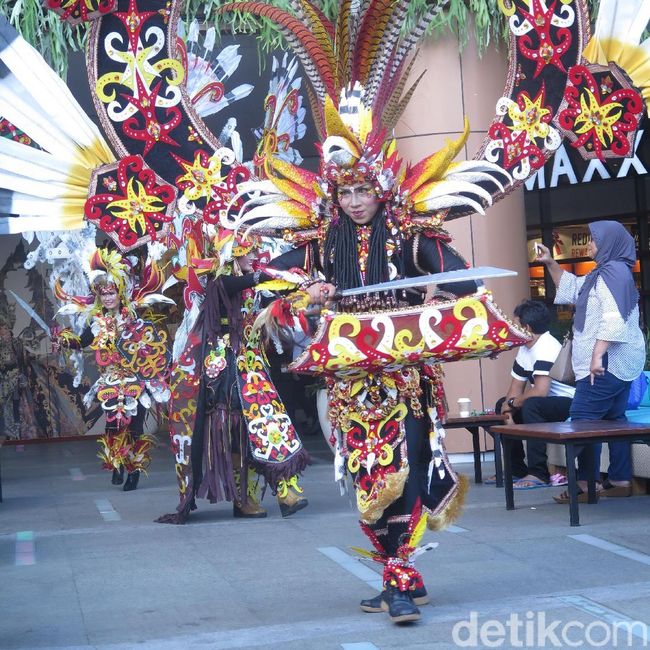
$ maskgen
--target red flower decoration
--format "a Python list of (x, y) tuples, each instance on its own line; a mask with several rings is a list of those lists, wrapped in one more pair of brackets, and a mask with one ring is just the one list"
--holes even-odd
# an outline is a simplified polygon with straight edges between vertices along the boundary
[(558, 124), (565, 132), (573, 147), (579, 150), (584, 159), (597, 158), (601, 160), (607, 157), (623, 157), (631, 152), (635, 134), (638, 128), (644, 104), (640, 95), (630, 84), (614, 63), (608, 66), (592, 65), (584, 66), (580, 65), (572, 67), (569, 72), (567, 85), (562, 103), (558, 111)]
[[(546, 65), (553, 65), (565, 73), (565, 68), (560, 58), (569, 50), (572, 41), (571, 32), (567, 27), (555, 28), (553, 22), (557, 0), (545, 11), (541, 0), (532, 0), (532, 13), (521, 10), (523, 16), (533, 28), (537, 36), (537, 45), (533, 45), (533, 39), (527, 34), (521, 37), (519, 41), (519, 49), (523, 56), (536, 62), (536, 69), (533, 76), (537, 77)], [(556, 39), (553, 39), (553, 34), (557, 28)]]
[(83, 22), (88, 22), (115, 11), (117, 7), (117, 0), (46, 0), (45, 6), (58, 14), (61, 20), (73, 25)]
[[(97, 225), (100, 229), (113, 239), (121, 251), (125, 252), (150, 241), (155, 241), (168, 233), (175, 203), (176, 189), (172, 186), (164, 183), (144, 162), (141, 156), (128, 156), (115, 164), (103, 167), (95, 172), (91, 186), (91, 195), (86, 202), (85, 207), (86, 218)], [(92, 194), (100, 187), (104, 185), (104, 180), (117, 173), (117, 187), (115, 192)]]

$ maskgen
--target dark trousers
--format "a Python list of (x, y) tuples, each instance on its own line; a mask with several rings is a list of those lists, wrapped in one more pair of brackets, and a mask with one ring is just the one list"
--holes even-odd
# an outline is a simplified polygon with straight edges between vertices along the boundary
[[(526, 439), (526, 455), (522, 440), (511, 441), (511, 463), (513, 477), (523, 477), (529, 474), (544, 482), (549, 482), (550, 478), (547, 461), (546, 442), (535, 439)], [(530, 397), (523, 402), (522, 407), (512, 412), (514, 422), (518, 424), (526, 424), (565, 421), (569, 416), (572, 399), (568, 397), (548, 396), (544, 397)], [(499, 414), (506, 397), (497, 402), (495, 410)]]
[[(607, 371), (603, 377), (595, 377), (593, 386), (591, 385), (589, 376), (576, 382), (576, 392), (570, 412), (571, 420), (601, 420), (626, 421), (625, 414), (631, 383), (620, 380)], [(608, 471), (608, 478), (613, 480), (628, 481), (632, 479), (631, 448), (629, 442), (609, 442), (610, 463)], [(578, 455), (578, 479), (583, 480), (589, 480), (584, 448)], [(596, 480), (600, 480), (600, 459), (602, 444), (593, 444), (594, 460), (593, 475)]]
[(442, 479), (435, 470), (429, 484), (428, 471), (431, 458), (431, 451), (428, 439), (427, 418), (417, 418), (409, 411), (405, 421), (407, 453), (409, 473), (402, 495), (387, 507), (378, 521), (370, 526), (379, 539), (389, 557), (394, 557), (400, 544), (404, 542), (411, 514), (419, 497), (422, 504), (433, 511), (456, 484), (448, 471)]

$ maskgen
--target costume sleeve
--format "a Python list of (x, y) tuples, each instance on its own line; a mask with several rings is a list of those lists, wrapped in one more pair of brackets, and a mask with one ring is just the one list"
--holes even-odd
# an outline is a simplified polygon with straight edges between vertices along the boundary
[(596, 338), (600, 340), (616, 342), (628, 342), (627, 331), (626, 324), (619, 311), (614, 298), (605, 282), (599, 277), (596, 282), (595, 287), (596, 296), (601, 308), (601, 315), (597, 332)]
[(91, 344), (95, 337), (90, 326), (87, 326), (83, 331), (80, 336), (80, 348), (86, 348)]
[(311, 271), (311, 260), (317, 260), (317, 249), (314, 243), (310, 242), (305, 245), (287, 252), (271, 260), (268, 266), (275, 269), (282, 270), (287, 270), (293, 268), (299, 268), (309, 272)]
[(567, 271), (564, 271), (560, 278), (560, 282), (557, 288), (554, 303), (557, 304), (575, 304), (579, 292), (584, 282), (584, 277), (579, 278), (573, 274)]
[[(407, 245), (406, 271), (408, 275), (413, 276), (465, 269), (468, 265), (459, 253), (440, 238), (431, 238), (418, 233)], [(465, 295), (474, 293), (481, 284), (474, 281), (466, 281), (437, 285), (440, 290), (457, 295)]]
[(252, 288), (257, 284), (271, 279), (270, 276), (263, 273), (260, 274), (258, 282), (255, 281), (255, 273), (248, 273), (241, 276), (237, 276), (225, 275), (221, 276), (222, 285), (228, 296), (233, 296), (246, 289)]
[(53, 341), (57, 342), (62, 349), (73, 350), (80, 350), (89, 346), (93, 341), (95, 337), (90, 326), (88, 324), (80, 335), (75, 334), (70, 328), (56, 328), (53, 334)]

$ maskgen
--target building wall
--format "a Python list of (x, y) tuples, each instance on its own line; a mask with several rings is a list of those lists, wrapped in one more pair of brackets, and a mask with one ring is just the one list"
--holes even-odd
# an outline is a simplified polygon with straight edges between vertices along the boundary
[[(500, 52), (492, 49), (480, 58), (472, 41), (460, 54), (455, 39), (451, 37), (422, 46), (412, 74), (414, 80), (423, 70), (427, 71), (398, 125), (397, 132), (400, 154), (414, 163), (439, 149), (447, 138), (457, 138), (462, 132), (464, 114), (469, 118), (471, 131), (464, 153), (465, 159), (471, 159), (478, 149), (495, 114), (496, 102), (504, 90), (507, 68), (507, 55), (503, 46)], [(487, 210), (486, 216), (474, 215), (449, 222), (448, 229), (454, 240), (454, 245), (473, 266), (488, 265), (511, 269), (519, 272), (517, 277), (487, 281), (486, 285), (493, 293), (495, 302), (510, 317), (516, 304), (529, 297), (528, 264), (526, 244), (526, 228), (522, 189), (518, 189), (506, 198)], [(473, 409), (493, 408), (496, 401), (507, 390), (514, 352), (502, 353), (496, 360), (466, 361), (449, 364), (446, 368), (445, 386), (451, 414), (456, 410), (456, 400), (460, 397), (470, 397)], [(471, 451), (471, 436), (457, 429), (447, 438), (447, 447), (451, 452)]]

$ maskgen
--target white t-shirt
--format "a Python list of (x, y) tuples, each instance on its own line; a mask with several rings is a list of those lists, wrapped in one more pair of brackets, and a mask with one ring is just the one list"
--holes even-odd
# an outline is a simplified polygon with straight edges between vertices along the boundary
[[(543, 333), (532, 347), (521, 346), (518, 351), (511, 374), (513, 378), (522, 381), (528, 381), (531, 386), (535, 384), (535, 376), (548, 376), (562, 346), (558, 340), (548, 331)], [(573, 397), (575, 388), (552, 379), (548, 395), (552, 396)]]

